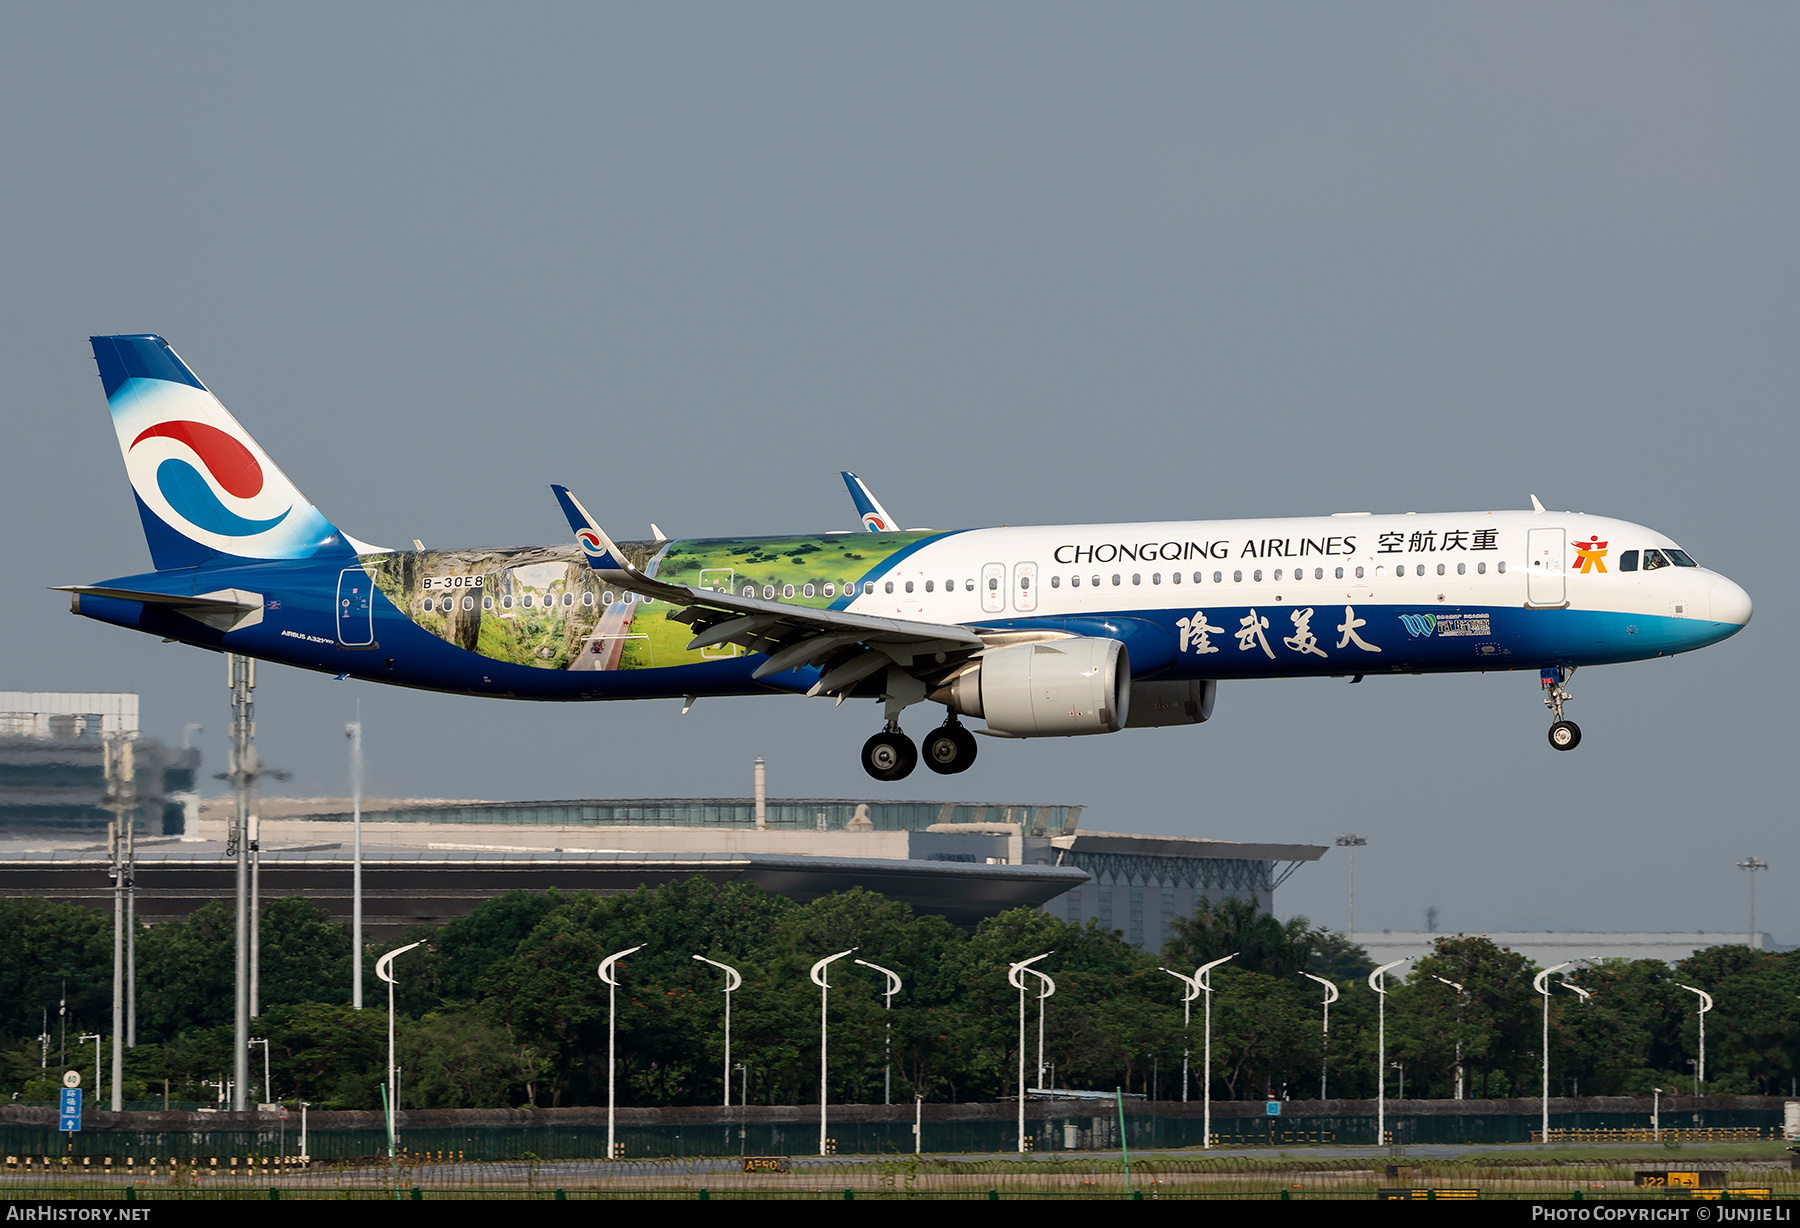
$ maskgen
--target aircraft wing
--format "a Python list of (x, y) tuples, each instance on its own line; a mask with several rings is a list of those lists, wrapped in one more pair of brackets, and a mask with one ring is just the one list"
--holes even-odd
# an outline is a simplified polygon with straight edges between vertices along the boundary
[(636, 569), (565, 486), (551, 486), (593, 570), (611, 585), (684, 608), (672, 617), (696, 629), (689, 650), (730, 643), (769, 657), (752, 675), (757, 679), (802, 666), (829, 666), (809, 694), (838, 693), (889, 664), (910, 667), (918, 655), (966, 656), (987, 646), (975, 631), (958, 625), (897, 619), (805, 606), (664, 582)]

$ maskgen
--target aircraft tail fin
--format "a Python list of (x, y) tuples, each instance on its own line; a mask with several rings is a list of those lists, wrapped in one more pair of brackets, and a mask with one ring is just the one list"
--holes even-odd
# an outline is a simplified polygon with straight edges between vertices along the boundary
[(850, 471), (843, 471), (841, 475), (847, 486), (865, 530), (871, 532), (890, 532), (898, 529), (898, 524), (875, 497), (860, 477)]
[(159, 335), (92, 336), (92, 347), (155, 567), (159, 570), (197, 566), (216, 559), (304, 559), (326, 551), (380, 550), (347, 538), (309, 502), (233, 416)]

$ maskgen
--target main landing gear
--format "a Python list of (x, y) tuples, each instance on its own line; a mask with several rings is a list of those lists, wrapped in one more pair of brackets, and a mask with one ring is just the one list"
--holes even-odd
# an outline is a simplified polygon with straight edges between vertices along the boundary
[(1547, 667), (1540, 671), (1541, 684), (1545, 692), (1545, 703), (1553, 712), (1555, 719), (1548, 731), (1548, 739), (1552, 747), (1560, 751), (1571, 751), (1580, 744), (1581, 734), (1579, 726), (1563, 717), (1563, 704), (1571, 699), (1573, 695), (1563, 686), (1575, 673), (1574, 667)]
[[(920, 750), (900, 729), (897, 722), (890, 722), (885, 729), (868, 740), (862, 749), (862, 763), (869, 775), (878, 780), (891, 781), (903, 779), (911, 773), (920, 760)], [(977, 752), (975, 737), (952, 716), (944, 724), (926, 737), (923, 744), (923, 756), (926, 766), (935, 773), (949, 775), (966, 771), (974, 762)]]

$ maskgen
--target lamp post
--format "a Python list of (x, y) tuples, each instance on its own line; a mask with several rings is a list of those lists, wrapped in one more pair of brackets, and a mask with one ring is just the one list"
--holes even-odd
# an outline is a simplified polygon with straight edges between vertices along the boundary
[(1203, 1149), (1210, 1149), (1211, 1143), (1210, 1114), (1210, 1077), (1211, 1073), (1210, 1050), (1210, 1010), (1211, 998), (1210, 973), (1216, 967), (1234, 958), (1237, 952), (1227, 956), (1216, 959), (1200, 966), (1194, 975), (1194, 980), (1204, 995), (1203, 1097)]
[(1366, 838), (1353, 833), (1336, 837), (1335, 844), (1348, 850), (1349, 865), (1348, 870), (1348, 912), (1346, 936), (1353, 939), (1354, 932), (1354, 850), (1367, 844)]
[(1696, 1097), (1702, 1094), (1701, 1089), (1705, 1079), (1705, 1042), (1704, 1015), (1712, 1009), (1714, 1004), (1712, 996), (1707, 992), (1694, 987), (1678, 983), (1679, 987), (1696, 994), (1700, 1002), (1698, 1009), (1698, 1061), (1696, 1067), (1694, 1090)]
[(1565, 961), (1537, 973), (1533, 981), (1534, 990), (1543, 997), (1542, 1012), (1542, 1082), (1541, 1121), (1542, 1141), (1549, 1144), (1548, 1106), (1549, 1080), (1548, 1027), (1548, 1010), (1551, 991), (1546, 981), (1551, 973), (1571, 965)]
[(394, 1159), (396, 1152), (397, 1095), (398, 1089), (395, 1059), (395, 981), (391, 971), (395, 957), (423, 944), (416, 942), (387, 952), (379, 959), (376, 966), (377, 977), (388, 985), (388, 1074), (387, 1089), (390, 1160)]
[(598, 965), (598, 977), (608, 986), (609, 1012), (608, 1051), (608, 1135), (607, 1160), (619, 1159), (615, 1140), (616, 1094), (616, 994), (617, 984), (614, 968), (616, 962), (642, 948), (641, 944), (608, 956)]
[(884, 1104), (891, 1104), (891, 998), (901, 990), (903, 983), (896, 971), (857, 958), (854, 963), (882, 973), (887, 978), (887, 986), (884, 992), (885, 1041), (884, 1046)]
[(250, 1037), (248, 1044), (253, 1047), (260, 1044), (264, 1048), (265, 1064), (265, 1078), (263, 1086), (263, 1103), (269, 1103), (273, 1102), (270, 1086), (270, 1072), (268, 1038), (262, 1038)]
[(92, 1034), (81, 1034), (78, 1039), (78, 1043), (84, 1043), (89, 1040), (94, 1040), (96, 1052), (95, 1059), (95, 1087), (97, 1092), (100, 1085), (101, 1055), (101, 1044), (102, 1038), (101, 1034), (96, 1033)]
[(1022, 1155), (1026, 1150), (1025, 1119), (1026, 1090), (1025, 1085), (1025, 975), (1032, 970), (1030, 966), (1048, 957), (1053, 951), (1010, 964), (1007, 980), (1019, 990), (1017, 1091), (1018, 1097), (1018, 1132), (1017, 1147)]
[(1659, 1087), (1653, 1087), (1653, 1111), (1652, 1115), (1653, 1141), (1660, 1142), (1660, 1099), (1663, 1089)]
[(1434, 979), (1456, 990), (1461, 999), (1457, 1017), (1457, 1034), (1455, 1040), (1455, 1099), (1459, 1101), (1464, 1099), (1464, 1071), (1461, 1054), (1460, 1034), (1463, 1022), (1463, 1011), (1468, 1001), (1468, 993), (1463, 985), (1434, 974)]
[(357, 720), (346, 725), (346, 735), (351, 745), (352, 827), (353, 843), (352, 880), (352, 1005), (355, 1010), (363, 1010), (363, 919), (361, 801), (363, 776), (362, 729), (360, 718), (360, 700), (357, 701)]
[(1190, 1050), (1189, 1031), (1191, 1016), (1191, 1004), (1201, 993), (1200, 987), (1196, 980), (1164, 966), (1161, 970), (1183, 983), (1184, 1025), (1184, 1037), (1182, 1095), (1182, 1100), (1185, 1104), (1189, 1099), (1189, 1056)]
[(827, 1153), (828, 1055), (828, 998), (830, 986), (828, 980), (828, 967), (832, 962), (854, 953), (857, 948), (851, 948), (817, 961), (811, 968), (809, 975), (811, 980), (821, 988), (820, 1103), (819, 1155), (823, 1156)]
[(722, 1079), (724, 1092), (723, 1097), (723, 1107), (730, 1107), (729, 1090), (729, 1075), (731, 1071), (731, 994), (741, 986), (741, 976), (737, 969), (718, 961), (696, 954), (691, 958), (723, 970), (727, 978), (724, 994), (725, 1003), (724, 1014), (724, 1054)]
[(1327, 1078), (1329, 1015), (1329, 1006), (1340, 996), (1337, 984), (1326, 978), (1301, 971), (1302, 976), (1315, 981), (1323, 986), (1325, 994), (1322, 1006), (1321, 1075), (1320, 1100), (1327, 1099)]
[(1741, 869), (1750, 872), (1749, 910), (1749, 926), (1748, 945), (1753, 949), (1758, 949), (1760, 944), (1755, 921), (1755, 901), (1754, 894), (1755, 872), (1759, 870), (1768, 870), (1769, 864), (1756, 856), (1751, 856), (1736, 864)]
[(1385, 1092), (1386, 1070), (1385, 1047), (1385, 973), (1408, 960), (1402, 959), (1382, 965), (1369, 974), (1368, 983), (1371, 989), (1378, 994), (1378, 1058), (1377, 1062), (1378, 1096), (1377, 1147), (1386, 1143), (1385, 1121)]

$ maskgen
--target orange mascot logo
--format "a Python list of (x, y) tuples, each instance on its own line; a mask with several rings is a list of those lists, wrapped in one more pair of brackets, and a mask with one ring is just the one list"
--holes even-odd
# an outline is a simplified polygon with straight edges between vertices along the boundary
[(1608, 551), (1609, 542), (1600, 540), (1596, 535), (1587, 542), (1576, 541), (1572, 543), (1577, 555), (1577, 570), (1579, 574), (1588, 574), (1591, 570), (1604, 574), (1607, 570), (1603, 561)]

